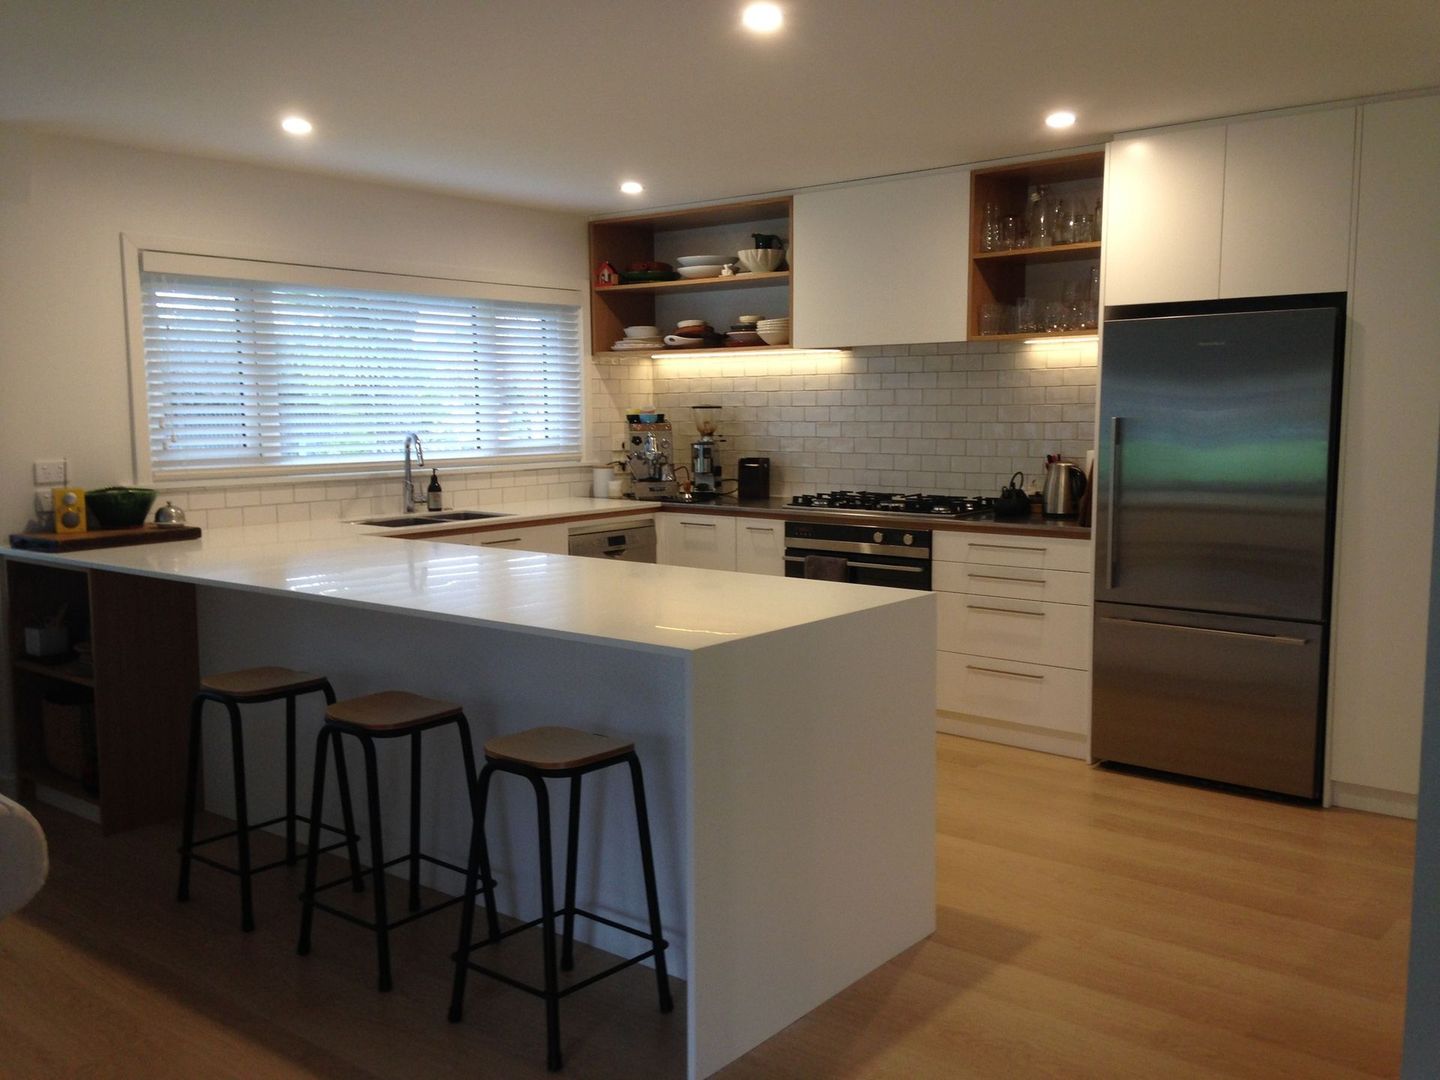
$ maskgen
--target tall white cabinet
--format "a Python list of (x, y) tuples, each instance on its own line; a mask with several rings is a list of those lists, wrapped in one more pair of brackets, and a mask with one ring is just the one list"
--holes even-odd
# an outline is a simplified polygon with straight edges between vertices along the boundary
[(1344, 290), (1347, 283), (1355, 152), (1356, 109), (1332, 109), (1121, 137), (1112, 144), (1108, 163), (1104, 222), (1105, 304), (1112, 305)]
[(955, 170), (799, 193), (793, 203), (794, 240), (805, 270), (793, 280), (794, 345), (801, 347), (841, 347), (965, 340), (969, 265), (969, 170)]
[(1367, 105), (1363, 108), (1350, 346), (1346, 373), (1334, 626), (1330, 768), (1336, 802), (1363, 808), (1407, 812), (1413, 804), (1392, 794), (1412, 795), (1417, 791), (1425, 672), (1428, 586), (1436, 569), (1431, 565), (1436, 438), (1440, 427), (1440, 326), (1435, 303), (1440, 291), (1440, 207), (1433, 190), (1440, 173), (1440, 95)]

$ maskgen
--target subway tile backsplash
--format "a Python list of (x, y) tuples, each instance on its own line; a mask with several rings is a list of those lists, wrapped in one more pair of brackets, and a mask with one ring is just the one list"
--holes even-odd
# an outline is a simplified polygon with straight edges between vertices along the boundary
[(621, 444), (625, 408), (654, 403), (674, 424), (677, 457), (683, 462), (694, 434), (689, 409), (696, 404), (725, 405), (720, 461), (732, 478), (737, 457), (769, 456), (772, 464), (772, 493), (782, 495), (842, 488), (866, 488), (962, 494), (994, 494), (1018, 470), (1032, 487), (1040, 481), (1046, 453), (1058, 453), (1082, 462), (1093, 443), (1098, 370), (1096, 342), (1060, 340), (1034, 345), (1012, 342), (969, 342), (862, 348), (839, 354), (811, 354), (787, 358), (760, 356), (623, 360), (596, 368), (592, 398), (592, 449), (597, 457)]

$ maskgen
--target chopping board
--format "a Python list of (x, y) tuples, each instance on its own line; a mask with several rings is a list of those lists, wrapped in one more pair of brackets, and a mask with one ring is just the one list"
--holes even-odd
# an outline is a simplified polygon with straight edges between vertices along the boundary
[(77, 533), (25, 533), (11, 534), (9, 539), (12, 549), (62, 552), (187, 540), (201, 538), (201, 528), (194, 526), (160, 526), (148, 524), (137, 528), (110, 530), (94, 530)]

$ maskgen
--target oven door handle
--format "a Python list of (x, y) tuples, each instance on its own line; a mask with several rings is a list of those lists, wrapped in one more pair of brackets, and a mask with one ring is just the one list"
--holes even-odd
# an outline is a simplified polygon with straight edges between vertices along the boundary
[[(876, 569), (908, 573), (917, 573), (921, 574), (925, 573), (925, 568), (921, 567), (864, 562), (845, 559), (847, 567), (867, 569)], [(788, 562), (802, 562), (806, 561), (806, 556), (785, 555), (784, 559)]]

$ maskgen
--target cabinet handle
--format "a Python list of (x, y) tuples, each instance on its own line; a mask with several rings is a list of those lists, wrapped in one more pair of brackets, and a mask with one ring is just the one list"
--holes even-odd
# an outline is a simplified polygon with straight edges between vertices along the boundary
[(1100, 621), (1132, 624), (1193, 633), (1261, 640), (1272, 644), (1292, 646), (1302, 646), (1308, 644), (1308, 639), (1299, 637), (1228, 630), (1169, 623), (1152, 620), (1125, 618), (1110, 616), (1100, 616)]
[[(907, 573), (925, 573), (924, 567), (856, 561), (846, 559), (847, 567), (874, 569)], [(804, 563), (806, 556), (784, 555), (784, 561)]]
[(990, 544), (974, 542), (970, 542), (969, 546), (972, 548), (982, 548), (998, 550), (1034, 552), (1046, 552), (1045, 548), (1039, 547), (999, 544)]
[(968, 670), (989, 674), (1039, 681), (1046, 677), (1042, 674), (1035, 674), (1016, 672), (996, 668), (971, 665), (966, 665)]
[(764, 533), (773, 535), (776, 531), (774, 527), (770, 527), (745, 526), (747, 531)]
[(967, 608), (984, 611), (1021, 615), (1044, 618), (1046, 613), (1044, 612), (1036, 612), (982, 605), (970, 604), (966, 604)]
[(1111, 417), (1111, 458), (1107, 486), (1106, 529), (1107, 533), (1106, 578), (1106, 589), (1114, 589), (1117, 569), (1117, 561), (1115, 535), (1116, 491), (1120, 457), (1121, 417), (1116, 415)]
[(481, 546), (496, 546), (506, 544), (520, 543), (522, 538), (518, 537), (504, 539), (482, 542)]
[(713, 529), (718, 526), (714, 523), (706, 523), (686, 521), (679, 522), (683, 527), (696, 527)]
[(1044, 578), (1039, 579), (972, 573), (967, 573), (967, 576), (975, 579), (1005, 581), (1032, 584), (1039, 584), (1043, 586), (1046, 583)]

